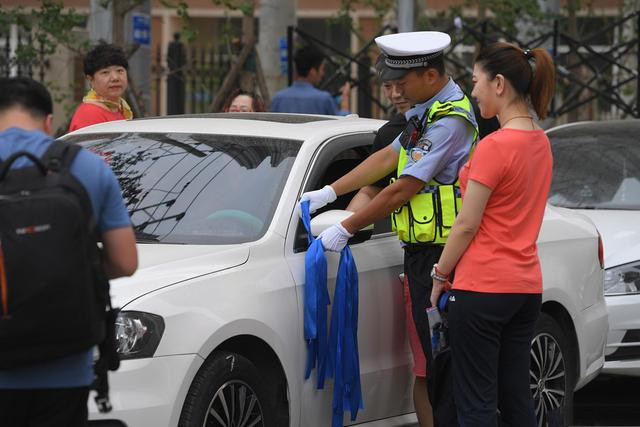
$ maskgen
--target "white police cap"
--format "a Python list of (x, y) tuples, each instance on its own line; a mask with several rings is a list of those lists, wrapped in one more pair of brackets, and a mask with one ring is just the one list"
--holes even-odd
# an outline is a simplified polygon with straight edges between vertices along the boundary
[(389, 80), (401, 78), (405, 74), (412, 68), (425, 67), (435, 59), (443, 55), (444, 50), (450, 46), (451, 40), (450, 36), (446, 33), (434, 31), (422, 31), (420, 32), (409, 32), (385, 35), (377, 37), (375, 41), (385, 56), (384, 64), (386, 69), (379, 72), (383, 80)]

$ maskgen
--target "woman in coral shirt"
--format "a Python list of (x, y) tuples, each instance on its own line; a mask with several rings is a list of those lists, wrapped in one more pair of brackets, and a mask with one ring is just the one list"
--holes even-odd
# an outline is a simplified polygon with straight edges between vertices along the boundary
[(480, 141), (471, 159), (460, 171), (463, 204), (442, 254), (432, 273), (433, 281), (432, 303), (436, 302), (442, 290), (451, 285), (448, 280), (455, 267), (455, 277), (449, 302), (449, 320), (454, 392), (460, 426), (497, 426), (497, 408), (503, 424), (527, 427), (537, 425), (529, 383), (530, 344), (541, 306), (542, 280), (536, 242), (542, 222), (552, 174), (552, 157), (549, 140), (532, 115), (531, 107), (540, 119), (544, 118), (554, 90), (555, 73), (552, 59), (544, 49), (523, 50), (509, 43), (495, 43), (482, 50), (474, 66), (472, 95), (477, 101), (483, 118), (499, 117), (501, 128)]
[(91, 125), (109, 121), (129, 119), (133, 117), (131, 109), (127, 103), (122, 97), (127, 88), (128, 83), (127, 76), (128, 63), (123, 50), (115, 45), (107, 44), (100, 44), (90, 51), (84, 59), (84, 72), (91, 88), (74, 114), (69, 127), (69, 132)]

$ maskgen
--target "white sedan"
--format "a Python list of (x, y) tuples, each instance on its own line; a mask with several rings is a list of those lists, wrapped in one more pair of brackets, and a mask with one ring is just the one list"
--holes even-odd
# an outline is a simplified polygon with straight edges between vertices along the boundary
[[(119, 178), (138, 238), (140, 268), (134, 276), (112, 282), (113, 303), (123, 309), (118, 320), (117, 340), (122, 361), (120, 370), (110, 375), (113, 412), (103, 415), (90, 405), (91, 421), (120, 420), (130, 426), (328, 426), (331, 419), (332, 383), (324, 390), (315, 390), (313, 380), (304, 381), (306, 347), (303, 332), (304, 259), (308, 240), (294, 208), (301, 192), (319, 188), (350, 170), (367, 156), (375, 132), (384, 122), (370, 119), (248, 113), (184, 117), (169, 117), (105, 123), (82, 129), (66, 137), (102, 155)], [(602, 368), (607, 321), (602, 289), (603, 271), (598, 256), (599, 239), (593, 224), (584, 216), (562, 209), (548, 208), (539, 242), (545, 289), (542, 312), (532, 346), (531, 385), (541, 426), (551, 414), (571, 422), (573, 391), (590, 381)], [(364, 408), (353, 423), (345, 413), (345, 425), (399, 426), (413, 421), (411, 357), (405, 330), (401, 283), (403, 254), (395, 236), (383, 222), (370, 231), (359, 232), (350, 244), (359, 271), (359, 356)], [(339, 255), (328, 253), (329, 293), (333, 295)], [(327, 208), (344, 210), (350, 195), (340, 198)], [(328, 225), (316, 217), (311, 226), (321, 230)]]
[(609, 314), (610, 329), (608, 335), (603, 372), (640, 376), (640, 120), (619, 120), (615, 121), (584, 122), (556, 127), (548, 131), (554, 154), (554, 176), (549, 203), (573, 209), (589, 217), (595, 224), (603, 238), (605, 261), (605, 298)]

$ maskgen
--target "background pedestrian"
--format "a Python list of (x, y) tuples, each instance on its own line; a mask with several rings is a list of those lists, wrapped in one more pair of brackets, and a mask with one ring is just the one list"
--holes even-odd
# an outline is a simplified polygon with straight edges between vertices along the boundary
[(109, 121), (131, 119), (134, 114), (123, 96), (128, 86), (128, 63), (124, 52), (120, 47), (110, 44), (100, 44), (91, 50), (84, 58), (84, 74), (90, 86), (90, 90), (85, 96), (82, 102), (73, 115), (69, 128), (69, 132), (91, 125)]
[(246, 92), (241, 89), (235, 89), (227, 98), (223, 107), (223, 112), (265, 112), (266, 108), (264, 102), (260, 96), (254, 93)]

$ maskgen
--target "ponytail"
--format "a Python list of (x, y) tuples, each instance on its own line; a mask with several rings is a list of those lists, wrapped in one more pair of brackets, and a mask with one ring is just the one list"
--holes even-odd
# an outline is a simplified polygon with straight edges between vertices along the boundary
[(531, 81), (528, 90), (531, 100), (532, 106), (540, 119), (545, 119), (548, 106), (554, 94), (555, 88), (555, 69), (552, 58), (546, 50), (542, 48), (531, 49), (533, 73)]
[(496, 42), (482, 49), (476, 60), (493, 80), (497, 74), (501, 74), (507, 79), (518, 94), (524, 98), (529, 94), (533, 108), (540, 119), (545, 119), (548, 106), (555, 89), (555, 70), (552, 58), (544, 48), (528, 49), (524, 50), (514, 44), (503, 42)]

